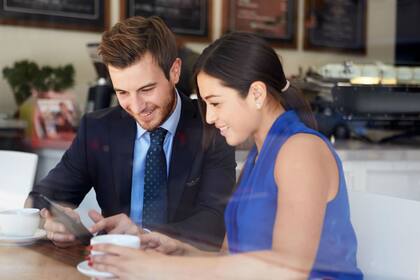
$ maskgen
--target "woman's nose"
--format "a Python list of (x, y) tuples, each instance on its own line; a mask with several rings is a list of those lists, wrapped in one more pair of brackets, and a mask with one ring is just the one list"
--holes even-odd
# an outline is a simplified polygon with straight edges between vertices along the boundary
[(209, 106), (207, 106), (206, 111), (206, 122), (209, 124), (214, 124), (216, 118), (214, 113), (212, 109), (209, 108)]

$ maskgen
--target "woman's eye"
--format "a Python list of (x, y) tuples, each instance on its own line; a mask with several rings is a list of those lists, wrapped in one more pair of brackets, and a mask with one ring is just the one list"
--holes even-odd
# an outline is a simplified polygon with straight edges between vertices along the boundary
[(211, 106), (216, 107), (220, 104), (218, 103), (210, 103)]

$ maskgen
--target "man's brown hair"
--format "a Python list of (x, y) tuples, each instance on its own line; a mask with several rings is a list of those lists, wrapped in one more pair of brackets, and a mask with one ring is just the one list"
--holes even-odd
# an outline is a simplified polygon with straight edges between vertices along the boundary
[(99, 46), (98, 52), (106, 66), (107, 64), (117, 68), (125, 68), (140, 60), (148, 51), (163, 71), (167, 79), (169, 79), (169, 72), (172, 65), (177, 56), (177, 51), (175, 37), (174, 35), (161, 18), (154, 16), (147, 18), (138, 16), (128, 18), (114, 25), (111, 30), (104, 32), (102, 36), (102, 40)]

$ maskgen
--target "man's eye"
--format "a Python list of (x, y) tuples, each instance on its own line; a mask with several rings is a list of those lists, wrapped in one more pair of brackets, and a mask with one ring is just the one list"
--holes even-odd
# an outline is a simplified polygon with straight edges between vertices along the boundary
[(216, 107), (220, 104), (218, 103), (210, 103), (211, 106)]
[(143, 89), (140, 91), (145, 92), (149, 92), (153, 90), (155, 88), (145, 88), (147, 89)]

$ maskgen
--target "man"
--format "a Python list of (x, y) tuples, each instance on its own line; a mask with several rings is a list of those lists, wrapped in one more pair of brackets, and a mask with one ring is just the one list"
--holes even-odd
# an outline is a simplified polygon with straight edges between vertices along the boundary
[[(98, 213), (90, 213), (91, 218), (97, 223), (91, 230), (105, 229), (109, 232), (132, 232), (133, 226), (141, 232), (141, 226), (146, 226), (153, 230), (158, 230), (178, 238), (220, 246), (224, 235), (223, 212), (235, 181), (235, 169), (234, 150), (227, 145), (220, 135), (215, 136), (211, 145), (202, 146), (203, 121), (195, 102), (176, 90), (175, 85), (180, 80), (181, 60), (177, 57), (175, 37), (159, 17), (146, 18), (133, 17), (115, 25), (112, 29), (103, 34), (99, 52), (108, 68), (119, 106), (90, 113), (82, 118), (77, 136), (58, 164), (33, 190), (44, 194), (53, 200), (78, 206), (91, 187), (95, 189), (98, 201), (106, 220)], [(50, 239), (59, 246), (71, 245), (75, 238), (62, 225), (54, 221), (47, 210), (43, 210), (42, 214), (46, 221), (44, 225)], [(67, 208), (69, 215), (79, 218), (74, 211)]]

